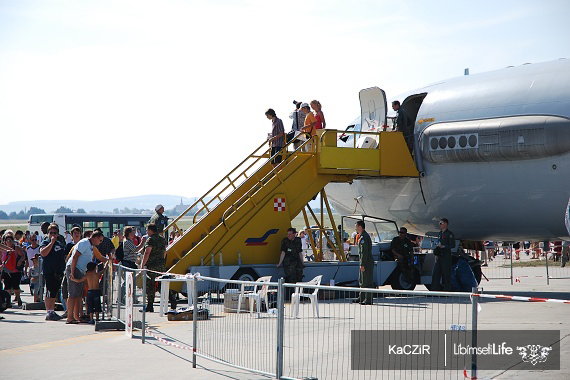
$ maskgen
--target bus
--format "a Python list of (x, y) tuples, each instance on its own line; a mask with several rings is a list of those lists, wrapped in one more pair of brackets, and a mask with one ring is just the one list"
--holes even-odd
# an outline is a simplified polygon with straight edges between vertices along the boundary
[(70, 231), (76, 225), (82, 228), (83, 231), (88, 230), (93, 230), (100, 227), (105, 236), (111, 238), (113, 231), (121, 229), (126, 226), (131, 226), (136, 228), (140, 228), (142, 234), (146, 233), (145, 227), (152, 215), (146, 214), (104, 214), (70, 213), (59, 213), (57, 214), (31, 214), (28, 221), (28, 230), (33, 234), (36, 230), (41, 236), (41, 224), (45, 222), (54, 223), (58, 224), (60, 233), (63, 234), (66, 230)]

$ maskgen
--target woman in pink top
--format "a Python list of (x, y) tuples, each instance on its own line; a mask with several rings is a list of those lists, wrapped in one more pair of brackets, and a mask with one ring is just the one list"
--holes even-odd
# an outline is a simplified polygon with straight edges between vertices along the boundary
[(319, 101), (315, 100), (312, 100), (310, 104), (315, 113), (316, 123), (316, 129), (322, 129), (326, 128), (326, 123), (324, 115), (322, 111), (322, 107)]

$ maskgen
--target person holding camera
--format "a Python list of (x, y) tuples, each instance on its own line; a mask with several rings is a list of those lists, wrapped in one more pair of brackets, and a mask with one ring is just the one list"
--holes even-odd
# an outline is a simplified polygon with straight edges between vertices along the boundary
[(287, 142), (295, 138), (293, 145), (296, 151), (305, 139), (298, 138), (302, 128), (304, 127), (304, 123), (309, 107), (308, 103), (303, 103), (295, 101), (292, 103), (296, 105), (296, 110), (292, 112), (289, 116), (293, 121), (292, 129), (287, 135)]

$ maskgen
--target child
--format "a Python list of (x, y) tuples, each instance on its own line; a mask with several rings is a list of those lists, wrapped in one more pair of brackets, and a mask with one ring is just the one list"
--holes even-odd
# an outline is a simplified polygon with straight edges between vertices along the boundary
[(41, 286), (39, 283), (40, 269), (39, 262), (39, 258), (40, 254), (36, 254), (31, 260), (32, 264), (30, 268), (29, 276), (30, 278), (30, 289), (34, 297), (34, 302), (40, 302), (39, 293), (40, 295)]
[[(97, 270), (97, 265), (93, 262), (89, 262), (86, 268), (86, 272), (84, 277), (80, 279), (73, 279), (74, 282), (87, 282), (87, 312), (89, 313), (90, 319), (89, 324), (95, 324), (95, 320), (99, 320), (99, 314), (102, 310), (101, 305), (101, 297), (99, 285), (100, 278), (108, 263), (107, 261), (101, 270)], [(94, 320), (94, 313), (96, 318)], [(72, 323), (79, 323), (74, 321)]]

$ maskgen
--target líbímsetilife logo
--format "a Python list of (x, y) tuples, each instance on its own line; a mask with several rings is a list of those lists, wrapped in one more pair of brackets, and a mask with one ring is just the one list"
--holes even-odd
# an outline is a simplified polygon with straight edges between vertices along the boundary
[(533, 366), (539, 363), (545, 362), (547, 360), (549, 353), (552, 349), (552, 347), (545, 347), (540, 345), (530, 344), (522, 347), (518, 346), (517, 345), (517, 349), (522, 358), (522, 361), (531, 363)]

